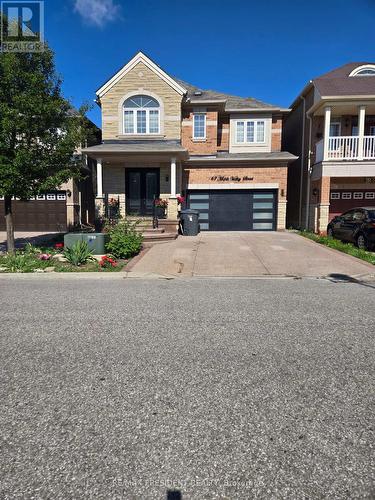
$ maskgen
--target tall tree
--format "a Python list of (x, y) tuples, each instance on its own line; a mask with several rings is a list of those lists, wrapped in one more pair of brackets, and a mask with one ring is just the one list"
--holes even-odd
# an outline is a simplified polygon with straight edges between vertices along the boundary
[(8, 252), (14, 252), (14, 230), (12, 212), (12, 199), (17, 198), (25, 200), (47, 191), (56, 189), (70, 178), (80, 176), (81, 159), (74, 154), (84, 141), (88, 132), (87, 121), (84, 117), (84, 109), (73, 113), (71, 104), (61, 95), (61, 80), (55, 69), (53, 52), (46, 46), (44, 52), (26, 53), (0, 53), (0, 194), (4, 199)]

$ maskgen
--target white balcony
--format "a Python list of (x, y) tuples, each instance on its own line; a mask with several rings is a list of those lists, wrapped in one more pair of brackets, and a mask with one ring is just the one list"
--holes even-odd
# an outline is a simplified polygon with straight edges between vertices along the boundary
[(326, 143), (327, 151), (324, 151), (325, 141), (323, 139), (316, 143), (316, 157), (315, 159), (316, 163), (323, 161), (358, 160), (375, 160), (375, 136), (363, 136), (363, 141), (360, 141), (360, 136), (336, 136), (334, 137), (329, 137)]

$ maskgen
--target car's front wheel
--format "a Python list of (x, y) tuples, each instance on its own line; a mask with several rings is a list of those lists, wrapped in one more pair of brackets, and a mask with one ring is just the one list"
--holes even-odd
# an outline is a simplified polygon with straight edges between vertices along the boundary
[(368, 245), (366, 237), (365, 238), (364, 234), (360, 233), (357, 237), (356, 239), (356, 243), (358, 248), (363, 250), (367, 250), (368, 249)]
[(334, 237), (334, 233), (332, 228), (330, 226), (327, 231), (327, 236), (332, 238)]

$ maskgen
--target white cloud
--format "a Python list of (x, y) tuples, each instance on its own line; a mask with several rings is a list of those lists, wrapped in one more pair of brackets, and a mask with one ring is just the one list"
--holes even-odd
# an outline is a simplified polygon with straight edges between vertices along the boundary
[(120, 5), (115, 4), (113, 0), (75, 0), (74, 10), (80, 14), (85, 22), (100, 27), (104, 26), (107, 23), (115, 20), (119, 17), (120, 13)]

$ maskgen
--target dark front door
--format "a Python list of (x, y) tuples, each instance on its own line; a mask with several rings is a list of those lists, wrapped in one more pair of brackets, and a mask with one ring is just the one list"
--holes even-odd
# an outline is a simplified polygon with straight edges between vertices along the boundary
[(126, 210), (128, 215), (140, 215), (144, 216), (153, 214), (153, 199), (159, 197), (159, 184), (160, 172), (158, 168), (152, 169), (142, 168), (144, 169), (126, 169)]

